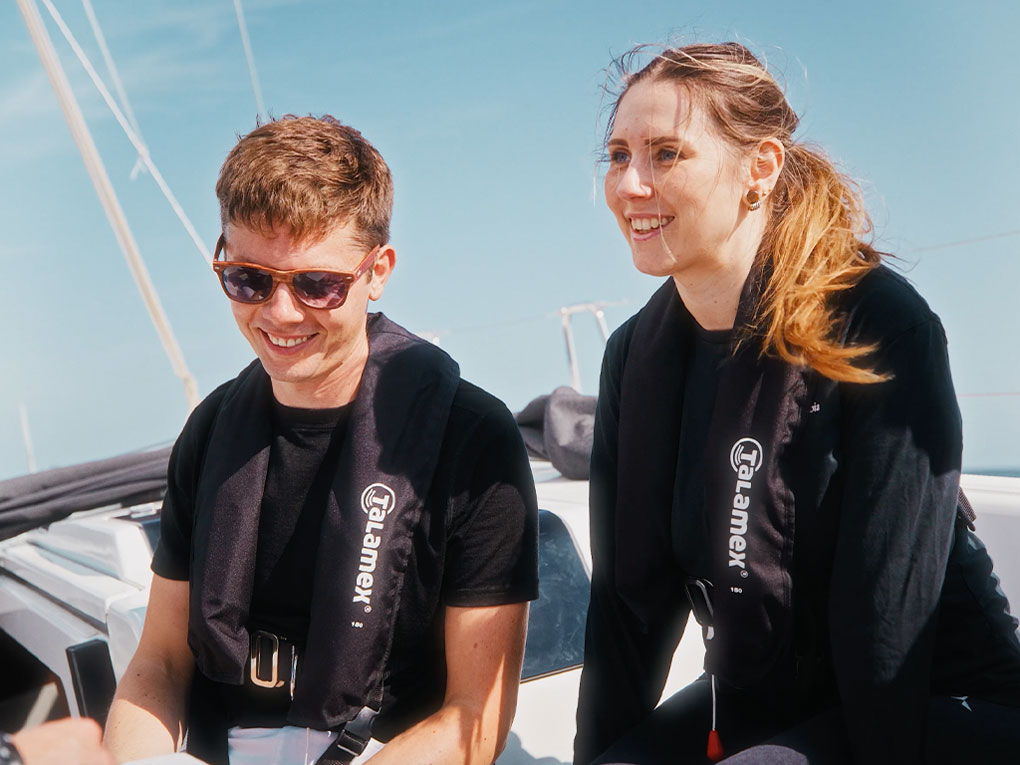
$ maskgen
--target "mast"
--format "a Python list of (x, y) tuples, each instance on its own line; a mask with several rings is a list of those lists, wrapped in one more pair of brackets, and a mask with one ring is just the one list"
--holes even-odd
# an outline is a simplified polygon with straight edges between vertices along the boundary
[(110, 224), (174, 372), (182, 381), (190, 410), (197, 406), (199, 399), (196, 381), (188, 369), (180, 349), (139, 252), (138, 247), (65, 74), (34, 0), (16, 0), (31, 37), (56, 94), (57, 99)]

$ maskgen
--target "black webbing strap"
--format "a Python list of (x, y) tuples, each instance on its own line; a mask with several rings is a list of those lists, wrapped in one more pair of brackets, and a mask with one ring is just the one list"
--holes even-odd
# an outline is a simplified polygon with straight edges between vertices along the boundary
[[(348, 765), (363, 752), (371, 739), (371, 727), (382, 706), (384, 691), (383, 685), (381, 681), (370, 695), (368, 704), (362, 708), (354, 718), (346, 724), (337, 737), (316, 761), (316, 765)], [(390, 649), (386, 648), (385, 658), (388, 659)]]
[(975, 530), (976, 513), (973, 509), (971, 504), (961, 488), (959, 490), (957, 512), (958, 517), (963, 520), (971, 531)]
[(346, 724), (337, 737), (316, 761), (316, 765), (348, 765), (365, 750), (371, 738), (371, 728), (378, 711), (368, 706), (364, 706), (355, 718)]

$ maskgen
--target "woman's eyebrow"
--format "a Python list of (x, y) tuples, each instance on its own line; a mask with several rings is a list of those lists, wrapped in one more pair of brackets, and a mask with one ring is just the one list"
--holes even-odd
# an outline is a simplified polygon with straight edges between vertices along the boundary
[[(674, 135), (662, 135), (648, 138), (638, 142), (641, 145), (652, 147), (662, 144), (683, 144), (684, 142), (681, 137)], [(627, 146), (628, 142), (624, 139), (620, 138), (609, 139), (607, 146), (609, 148)]]
[(646, 146), (653, 147), (663, 144), (681, 145), (684, 143), (681, 137), (674, 135), (665, 135), (649, 138), (646, 142)]

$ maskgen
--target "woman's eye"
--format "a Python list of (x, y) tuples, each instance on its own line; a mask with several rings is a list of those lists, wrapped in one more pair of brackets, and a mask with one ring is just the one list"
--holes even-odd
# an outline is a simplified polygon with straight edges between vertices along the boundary
[(626, 164), (629, 160), (629, 156), (626, 151), (618, 150), (614, 150), (609, 153), (609, 162), (614, 165), (621, 164)]
[(663, 148), (658, 151), (657, 158), (659, 162), (675, 162), (679, 157), (678, 150)]

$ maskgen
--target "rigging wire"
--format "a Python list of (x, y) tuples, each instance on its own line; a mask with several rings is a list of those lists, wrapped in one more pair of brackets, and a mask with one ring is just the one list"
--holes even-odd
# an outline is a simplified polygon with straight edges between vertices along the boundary
[(911, 254), (924, 252), (928, 252), (992, 240), (1011, 237), (1020, 235), (1020, 228), (1008, 231), (973, 237), (966, 239), (953, 241), (914, 248), (904, 251), (903, 254)]
[(257, 111), (257, 121), (261, 121), (266, 115), (266, 111), (252, 51), (250, 41), (242, 7), (241, 0), (234, 0), (234, 5), (237, 17), (243, 48), (256, 101)]
[(88, 75), (139, 155), (142, 161), (192, 240), (206, 264), (212, 262), (212, 257), (193, 225), (150, 156), (147, 148), (128, 122), (83, 50), (57, 10), (50, 0), (41, 0)]
[[(82, 4), (105, 63), (111, 80), (119, 99), (122, 110), (139, 139), (144, 142), (141, 130), (131, 106), (121, 79), (109, 49), (90, 0), (82, 0)], [(130, 173), (131, 180), (135, 179), (139, 173), (145, 169), (144, 163), (139, 155)]]

